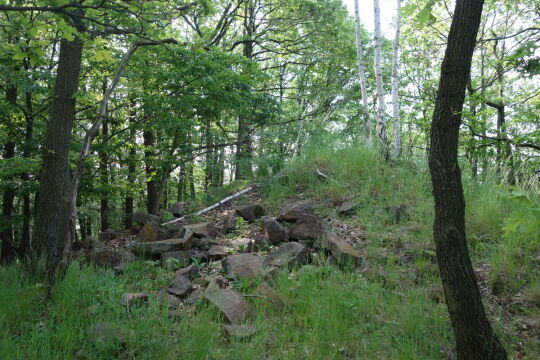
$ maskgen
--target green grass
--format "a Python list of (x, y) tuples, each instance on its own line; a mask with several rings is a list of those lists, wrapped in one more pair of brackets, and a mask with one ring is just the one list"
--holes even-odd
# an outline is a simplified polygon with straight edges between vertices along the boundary
[[(211, 306), (203, 305), (188, 309), (178, 318), (169, 317), (167, 308), (151, 296), (148, 303), (127, 311), (120, 303), (122, 293), (159, 290), (171, 280), (172, 272), (158, 263), (139, 261), (129, 264), (124, 275), (116, 276), (110, 271), (74, 262), (49, 302), (44, 301), (43, 277), (39, 271), (29, 272), (17, 264), (0, 269), (0, 359), (275, 359), (447, 359), (453, 348), (453, 340), (433, 250), (432, 235), (433, 206), (428, 172), (425, 163), (405, 160), (397, 164), (384, 164), (376, 151), (362, 145), (341, 145), (322, 139), (305, 148), (302, 156), (289, 162), (277, 175), (260, 179), (262, 193), (269, 209), (276, 210), (289, 198), (312, 199), (319, 215), (338, 219), (341, 226), (362, 229), (364, 236), (361, 247), (365, 260), (361, 268), (340, 270), (328, 264), (323, 256), (316, 257), (315, 265), (279, 275), (273, 285), (283, 303), (272, 303), (265, 299), (254, 297), (247, 298), (256, 308), (257, 333), (248, 340), (227, 339), (222, 330), (223, 317)], [(487, 179), (482, 181), (464, 177), (463, 183), (467, 205), (467, 231), (474, 266), (486, 265), (488, 270), (483, 274), (492, 286), (501, 286), (501, 297), (521, 300), (509, 309), (500, 307), (492, 294), (488, 298), (491, 320), (513, 358), (520, 351), (524, 359), (534, 359), (540, 351), (540, 345), (531, 338), (520, 338), (517, 329), (523, 328), (524, 319), (540, 319), (539, 232), (535, 221), (538, 199), (530, 189), (523, 197), (510, 196), (510, 190)], [(127, 335), (125, 347), (114, 344), (95, 345), (88, 335), (96, 323), (110, 321)], [(339, 217), (336, 207), (343, 199), (353, 199), (360, 204), (353, 216)], [(399, 223), (391, 222), (388, 207), (402, 204), (407, 205), (408, 217)], [(206, 203), (243, 188), (246, 184), (233, 184), (227, 189), (216, 190), (209, 194)], [(237, 291), (248, 294), (255, 291), (258, 282), (241, 281), (233, 284)], [(322, 180), (314, 174), (315, 167), (328, 175), (329, 180)]]

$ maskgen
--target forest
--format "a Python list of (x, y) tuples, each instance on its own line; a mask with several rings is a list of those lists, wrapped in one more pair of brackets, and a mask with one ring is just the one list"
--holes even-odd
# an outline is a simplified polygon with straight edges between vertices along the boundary
[(434, 359), (463, 360), (540, 359), (540, 1), (531, 0), (0, 0), (0, 318), (0, 359)]

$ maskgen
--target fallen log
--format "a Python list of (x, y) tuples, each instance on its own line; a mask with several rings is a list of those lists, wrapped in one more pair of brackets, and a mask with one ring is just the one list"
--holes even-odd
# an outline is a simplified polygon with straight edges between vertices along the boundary
[(234, 194), (229, 196), (214, 204), (208, 207), (198, 211), (195, 213), (183, 216), (183, 217), (166, 222), (161, 224), (161, 226), (167, 225), (182, 221), (183, 220), (187, 217), (190, 216), (197, 216), (201, 215), (222, 205), (229, 201), (234, 199), (254, 189), (251, 185), (250, 187), (247, 188)]

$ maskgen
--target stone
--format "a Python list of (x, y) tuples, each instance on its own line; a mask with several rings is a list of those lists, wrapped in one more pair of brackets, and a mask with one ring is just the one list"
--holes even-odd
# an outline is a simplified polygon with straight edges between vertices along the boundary
[(88, 250), (101, 247), (102, 246), (101, 242), (92, 236), (87, 236), (84, 240), (80, 242), (80, 243), (83, 248)]
[(264, 251), (270, 248), (271, 244), (270, 242), (265, 236), (261, 235), (257, 235), (254, 240), (254, 242), (252, 246), (252, 251)]
[(140, 304), (146, 302), (148, 299), (148, 294), (142, 292), (140, 293), (127, 293), (123, 294), (121, 300), (121, 304), (125, 306), (130, 307), (136, 304)]
[(181, 239), (170, 239), (158, 241), (137, 244), (133, 249), (135, 253), (149, 253), (153, 255), (158, 255), (167, 252), (186, 250), (190, 250), (193, 246), (193, 239), (185, 237)]
[(278, 245), (278, 244), (286, 241), (288, 233), (287, 229), (283, 226), (275, 219), (267, 216), (263, 216), (261, 220), (263, 229), (265, 234), (273, 245)]
[(223, 222), (223, 229), (224, 233), (228, 233), (237, 229), (236, 222), (237, 216), (238, 218), (236, 211), (230, 211), (225, 217), (224, 221)]
[(230, 249), (227, 248), (223, 246), (217, 245), (213, 245), (215, 246), (211, 246), (207, 253), (209, 258), (213, 260), (219, 260), (229, 255)]
[(177, 275), (179, 276), (175, 276), (173, 280), (169, 286), (168, 285), (167, 292), (169, 293), (179, 297), (182, 298), (186, 297), (192, 290), (192, 284), (190, 280), (186, 277), (181, 275)]
[(251, 305), (245, 300), (243, 296), (230, 289), (221, 289), (215, 282), (211, 282), (207, 289), (202, 294), (202, 299), (203, 299), (219, 309), (229, 323), (234, 324), (242, 324), (252, 313)]
[(92, 343), (97, 347), (102, 348), (106, 346), (112, 346), (119, 347), (126, 344), (127, 340), (127, 333), (119, 328), (114, 324), (110, 322), (98, 322), (89, 332), (89, 338)]
[(308, 215), (304, 214), (291, 227), (289, 231), (289, 238), (299, 240), (305, 241), (312, 242), (319, 239), (323, 237), (324, 233), (324, 225), (322, 219), (319, 218), (313, 215)]
[(341, 239), (335, 234), (329, 231), (326, 235), (324, 244), (327, 249), (334, 257), (338, 263), (345, 264), (351, 263), (357, 266), (361, 265), (362, 259), (360, 253), (355, 249), (347, 242)]
[(275, 304), (279, 305), (283, 305), (284, 302), (282, 297), (266, 282), (262, 281), (256, 289), (255, 292), (256, 295), (262, 296), (270, 301)]
[(239, 252), (249, 252), (251, 249), (253, 241), (252, 239), (244, 238), (237, 238), (230, 241), (230, 244), (232, 248)]
[(199, 277), (199, 269), (197, 265), (193, 264), (175, 271), (173, 276), (183, 276), (189, 279), (190, 280), (194, 280), (194, 279)]
[(207, 261), (207, 255), (205, 252), (197, 250), (185, 250), (181, 251), (177, 251), (165, 252), (161, 255), (161, 260), (166, 263), (168, 259), (174, 259), (178, 260), (179, 266), (184, 267), (190, 264), (193, 260), (202, 261)]
[(145, 243), (158, 241), (159, 233), (159, 228), (157, 224), (152, 222), (147, 222), (143, 227), (142, 232), (143, 240)]
[(232, 279), (239, 278), (255, 278), (263, 274), (263, 267), (265, 256), (262, 256), (255, 253), (246, 253), (244, 254), (232, 255), (228, 256), (221, 261), (226, 276)]
[(396, 206), (392, 206), (388, 208), (389, 216), (391, 224), (392, 223), (398, 223), (402, 220), (408, 217), (408, 209), (407, 205), (401, 204), (403, 205)]
[(264, 266), (270, 267), (287, 268), (291, 269), (293, 267), (302, 265), (308, 262), (309, 255), (308, 248), (303, 244), (296, 242), (289, 242), (283, 244), (276, 249), (267, 256), (264, 262)]
[(108, 267), (115, 267), (121, 263), (121, 255), (117, 252), (110, 249), (104, 248), (99, 248), (97, 249), (93, 249), (87, 256), (89, 261), (94, 264), (99, 266)]
[(185, 303), (189, 305), (195, 305), (201, 300), (203, 291), (200, 289), (198, 289), (194, 291), (185, 299)]
[(154, 222), (158, 223), (160, 221), (160, 217), (155, 215), (139, 212), (137, 212), (133, 214), (132, 219), (133, 223), (134, 223), (142, 225), (146, 224), (148, 222)]
[(167, 210), (176, 217), (180, 217), (184, 215), (186, 211), (187, 207), (187, 203), (185, 202), (176, 202), (172, 204)]
[(341, 205), (339, 209), (339, 214), (345, 215), (350, 214), (355, 210), (358, 205), (357, 203), (351, 200), (347, 200), (349, 201), (344, 201)]
[(244, 339), (248, 338), (252, 336), (256, 333), (256, 329), (255, 325), (242, 325), (228, 324), (224, 324), (223, 327), (228, 336), (233, 337), (239, 339)]
[(288, 204), (283, 207), (277, 219), (281, 221), (294, 222), (299, 220), (302, 215), (306, 214), (313, 215), (313, 210), (311, 206), (308, 202), (304, 201), (297, 201)]
[(209, 250), (211, 246), (217, 245), (220, 243), (219, 242), (211, 238), (205, 238), (207, 237), (199, 238), (195, 237), (193, 240), (193, 247), (201, 250), (205, 250), (205, 251)]
[(245, 221), (250, 222), (264, 215), (264, 208), (259, 204), (249, 204), (240, 207), (236, 209), (236, 213), (244, 219)]
[(160, 289), (162, 290), (156, 292), (155, 295), (160, 303), (166, 306), (170, 309), (176, 309), (180, 306), (181, 302), (181, 300), (177, 297), (167, 292), (167, 289)]
[(105, 242), (113, 240), (117, 237), (117, 231), (116, 231), (113, 229), (108, 229), (106, 230), (101, 232), (99, 236), (101, 242)]
[(214, 238), (217, 234), (217, 230), (213, 222), (204, 222), (202, 223), (194, 224), (190, 224), (184, 225), (184, 229), (188, 232), (192, 230), (195, 236), (200, 237)]

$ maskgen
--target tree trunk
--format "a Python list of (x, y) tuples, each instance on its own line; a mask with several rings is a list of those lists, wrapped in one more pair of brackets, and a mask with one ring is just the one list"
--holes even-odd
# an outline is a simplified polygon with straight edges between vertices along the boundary
[(482, 12), (483, 0), (457, 0), (444, 59), (442, 64), (440, 81), (436, 100), (431, 129), (431, 143), (429, 157), (429, 164), (432, 181), (435, 204), (434, 235), (436, 245), (438, 265), (456, 342), (457, 356), (459, 360), (473, 360), (506, 359), (506, 353), (494, 332), (487, 318), (468, 252), (465, 230), (465, 204), (458, 161), (458, 138), (466, 87), (470, 74), (471, 62)]
[(147, 178), (147, 209), (148, 213), (153, 214), (157, 214), (159, 210), (159, 200), (157, 184), (156, 179), (156, 170), (154, 162), (155, 162), (155, 138), (153, 130), (144, 130), (143, 137), (145, 149), (144, 153), (145, 157), (145, 167)]
[[(30, 204), (30, 195), (27, 191), (23, 196), (23, 220), (21, 237), (21, 241), (19, 249), (21, 254), (26, 254), (30, 247), (30, 221), (31, 217)], [(29, 158), (31, 154), (31, 144), (33, 137), (33, 129), (34, 119), (32, 97), (32, 93), (25, 93), (25, 99), (27, 111), (26, 121), (25, 142), (23, 153), (23, 158)], [(30, 179), (29, 173), (25, 173), (21, 174), (21, 180), (27, 183)]]
[(45, 257), (49, 262), (50, 282), (62, 255), (64, 244), (69, 235), (70, 203), (70, 196), (72, 188), (69, 164), (69, 151), (71, 140), (72, 127), (75, 119), (75, 96), (78, 86), (82, 55), (83, 43), (80, 38), (76, 38), (72, 41), (61, 39), (57, 73), (52, 102), (52, 115), (46, 131), (43, 161), (34, 234), (34, 251), (37, 255)]
[[(131, 145), (128, 157), (128, 184), (135, 184), (136, 160), (136, 154), (135, 131), (132, 131), (132, 138), (133, 142)], [(125, 217), (124, 224), (127, 229), (131, 228), (133, 224), (132, 220), (134, 209), (134, 199), (132, 189), (128, 189), (128, 192), (125, 199)]]
[[(102, 137), (101, 147), (99, 153), (99, 169), (101, 186), (100, 187), (100, 209), (101, 231), (106, 231), (109, 227), (109, 221), (108, 217), (109, 213), (109, 203), (108, 199), (109, 195), (107, 189), (109, 184), (108, 177), (108, 156), (106, 148), (107, 142), (107, 138), (109, 134), (107, 119), (103, 118), (101, 133)], [(106, 97), (107, 81), (104, 81), (102, 88), (103, 97)]]
[(400, 110), (398, 89), (399, 81), (399, 53), (400, 31), (400, 18), (401, 0), (397, 0), (396, 30), (394, 42), (393, 55), (392, 87), (393, 114), (394, 120), (394, 142), (393, 155), (394, 159), (398, 159), (401, 155), (401, 131)]
[(359, 7), (358, 0), (354, 0), (355, 10), (355, 30), (356, 42), (357, 60), (357, 64), (359, 75), (361, 91), (362, 103), (363, 124), (365, 128), (368, 137), (371, 139), (372, 133), (372, 128), (371, 123), (369, 117), (369, 109), (368, 100), (367, 85), (364, 65), (363, 62), (363, 54), (361, 34), (361, 26), (359, 12)]
[(386, 131), (385, 104), (382, 75), (381, 54), (381, 33), (379, 0), (374, 0), (374, 9), (375, 31), (374, 37), (375, 43), (375, 75), (377, 99), (377, 133), (384, 159), (387, 161), (390, 155), (389, 150), (389, 144)]

